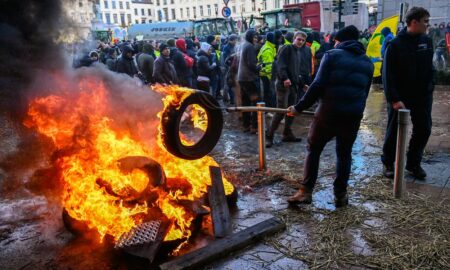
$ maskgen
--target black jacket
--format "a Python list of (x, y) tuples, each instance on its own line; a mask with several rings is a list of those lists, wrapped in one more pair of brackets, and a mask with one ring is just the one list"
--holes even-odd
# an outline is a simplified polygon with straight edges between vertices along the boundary
[(178, 76), (184, 78), (190, 75), (192, 76), (192, 70), (187, 67), (186, 63), (182, 54), (177, 48), (171, 46), (170, 51), (170, 58), (172, 59), (173, 63), (174, 66)]
[(312, 57), (310, 48), (306, 46), (302, 46), (300, 49), (291, 44), (282, 47), (278, 56), (276, 68), (277, 68), (277, 78), (282, 82), (288, 79), (295, 85), (301, 85), (302, 83), (300, 80), (300, 75), (304, 75), (309, 76), (311, 73), (311, 65), (312, 67), (311, 57)]
[(399, 33), (388, 45), (385, 53), (382, 71), (385, 95), (388, 102), (404, 101), (411, 102), (421, 101), (425, 97), (431, 95), (433, 91), (433, 75), (434, 71), (432, 62), (433, 52), (432, 40), (426, 35), (420, 35), (414, 36), (407, 33), (406, 28), (404, 28)]
[(176, 84), (178, 83), (177, 74), (170, 57), (165, 57), (161, 54), (154, 62), (153, 76), (153, 80), (157, 83), (172, 84)]
[(211, 79), (211, 77), (216, 67), (217, 66), (212, 64), (214, 63), (211, 63), (211, 59), (207, 54), (207, 53), (202, 50), (199, 50), (197, 54), (197, 58), (196, 63), (197, 67), (196, 68), (198, 77), (199, 76), (203, 76), (207, 77)]
[(253, 43), (253, 38), (256, 34), (256, 31), (249, 29), (251, 30), (247, 30), (245, 37), (245, 42), (241, 46), (241, 53), (239, 59), (238, 78), (238, 82), (245, 81), (243, 82), (254, 81), (257, 79), (259, 74), (260, 68), (257, 64), (257, 53), (255, 47)]
[(316, 111), (316, 115), (325, 117), (338, 115), (343, 116), (350, 116), (361, 117), (365, 107), (373, 75), (374, 67), (372, 62), (365, 54), (365, 50), (363, 46), (359, 41), (351, 40), (339, 44), (336, 48), (325, 53), (316, 77), (303, 97), (295, 107), (298, 113), (309, 107), (319, 100), (319, 106)]

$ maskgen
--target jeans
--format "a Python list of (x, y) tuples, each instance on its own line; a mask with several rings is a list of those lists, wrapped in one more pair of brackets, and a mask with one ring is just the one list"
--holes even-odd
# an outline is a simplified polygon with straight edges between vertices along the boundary
[(304, 166), (304, 176), (301, 183), (307, 190), (312, 191), (318, 177), (318, 172), (321, 153), (328, 142), (336, 136), (336, 153), (337, 157), (336, 172), (336, 176), (334, 182), (334, 190), (335, 194), (341, 193), (346, 191), (351, 169), (352, 154), (351, 154), (353, 145), (356, 138), (362, 116), (345, 115), (321, 116), (320, 115), (315, 117), (311, 125), (308, 136), (307, 153)]
[[(242, 106), (256, 106), (256, 103), (260, 100), (259, 82), (259, 77), (256, 81), (241, 81), (239, 82), (241, 89), (241, 100)], [(255, 129), (257, 128), (257, 112), (243, 112), (242, 115), (244, 128), (251, 127)]]
[[(297, 86), (293, 85), (291, 87), (287, 88), (284, 87), (283, 82), (277, 80), (276, 83), (277, 105), (278, 108), (286, 108), (292, 105), (295, 105), (297, 101)], [(273, 138), (275, 132), (279, 126), (284, 117), (285, 121), (283, 135), (291, 135), (292, 133), (291, 127), (293, 122), (294, 116), (288, 116), (284, 113), (276, 113), (273, 118), (270, 126), (268, 130), (267, 136)]]
[(259, 78), (261, 78), (263, 89), (263, 94), (265, 105), (265, 106), (270, 107), (276, 107), (276, 97), (273, 89), (271, 80), (268, 77), (264, 76), (263, 76)]

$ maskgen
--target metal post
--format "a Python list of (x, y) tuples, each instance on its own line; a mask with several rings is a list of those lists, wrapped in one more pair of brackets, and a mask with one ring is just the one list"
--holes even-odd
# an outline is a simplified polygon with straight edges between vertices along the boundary
[(406, 143), (408, 132), (408, 126), (409, 122), (410, 110), (404, 109), (400, 109), (398, 112), (398, 130), (397, 137), (396, 160), (395, 167), (394, 184), (394, 188), (393, 193), (396, 198), (401, 198), (403, 195), (405, 187), (404, 176), (405, 167), (406, 151)]
[[(266, 148), (265, 133), (265, 112), (263, 111), (259, 111), (257, 112), (258, 120), (258, 128), (259, 148), (259, 166), (260, 170), (265, 170), (266, 168), (266, 159), (265, 152)], [(265, 107), (265, 102), (258, 102), (256, 107)]]

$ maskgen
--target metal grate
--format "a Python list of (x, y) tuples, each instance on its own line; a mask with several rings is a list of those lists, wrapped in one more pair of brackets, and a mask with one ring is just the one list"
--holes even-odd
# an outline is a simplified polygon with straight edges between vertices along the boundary
[(155, 242), (161, 225), (161, 221), (152, 221), (144, 223), (138, 225), (128, 232), (122, 234), (115, 246), (116, 249), (121, 248), (127, 248), (136, 246), (150, 243)]

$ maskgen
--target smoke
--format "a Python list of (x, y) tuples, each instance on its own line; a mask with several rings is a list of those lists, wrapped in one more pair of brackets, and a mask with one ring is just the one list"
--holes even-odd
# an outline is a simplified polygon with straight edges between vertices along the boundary
[(6, 113), (15, 118), (22, 118), (26, 109), (25, 92), (29, 84), (33, 79), (37, 70), (42, 69), (56, 69), (63, 64), (60, 48), (56, 41), (65, 25), (69, 25), (69, 22), (64, 18), (62, 8), (62, 1), (58, 0), (8, 0), (0, 2), (0, 102), (0, 113)]

